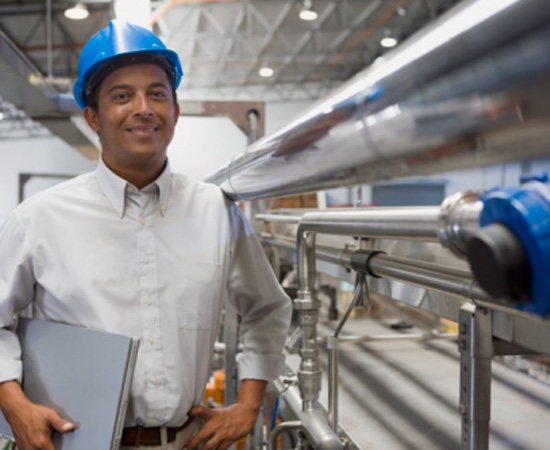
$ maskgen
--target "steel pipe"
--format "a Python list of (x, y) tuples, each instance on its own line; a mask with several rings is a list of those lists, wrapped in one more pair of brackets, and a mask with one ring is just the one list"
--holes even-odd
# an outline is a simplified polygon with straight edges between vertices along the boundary
[(270, 222), (299, 223), (301, 228), (315, 233), (338, 234), (376, 238), (401, 239), (431, 242), (438, 242), (453, 252), (456, 256), (464, 257), (468, 240), (479, 230), (479, 217), (483, 206), (476, 193), (469, 191), (455, 194), (446, 198), (440, 207), (406, 207), (388, 208), (348, 209), (329, 211), (308, 212), (300, 216), (293, 215), (289, 216), (276, 214), (258, 214), (256, 219)]
[[(547, 112), (535, 93), (547, 90), (550, 67), (550, 16), (547, 12), (547, 0), (465, 0), (378, 60), (278, 132), (254, 143), (206, 180), (219, 185), (234, 200), (272, 197), (353, 185), (402, 176), (442, 170), (444, 165), (435, 162), (458, 160), (464, 166), (481, 164), (470, 154), (477, 138), (514, 125), (516, 132), (508, 134), (512, 141), (507, 152), (483, 146), (483, 152), (495, 160), (518, 159), (529, 153), (534, 154), (547, 154), (550, 135), (547, 125)], [(529, 134), (529, 139), (522, 139), (522, 130)]]
[(474, 300), (478, 299), (483, 300), (494, 301), (494, 299), (482, 289), (479, 286), (475, 281), (470, 271), (467, 271), (431, 263), (381, 254), (378, 254), (370, 259), (370, 270), (378, 276), (400, 281), (417, 286), (437, 291), (446, 294), (457, 295), (464, 298)]
[[(369, 259), (369, 268), (375, 275), (403, 282), (442, 293), (454, 295), (474, 300), (495, 301), (492, 297), (483, 290), (475, 281), (470, 271), (408, 258), (397, 257), (379, 253)], [(328, 247), (322, 247), (322, 260), (340, 265), (345, 268), (352, 269), (350, 259), (351, 251), (343, 249), (332, 249)]]
[(276, 443), (278, 437), (282, 432), (291, 430), (302, 429), (303, 425), (301, 421), (287, 421), (279, 424), (271, 431), (269, 441), (269, 450), (277, 450), (277, 441)]
[(303, 215), (300, 224), (308, 230), (320, 233), (333, 234), (349, 234), (355, 236), (417, 240), (437, 242), (438, 238), (437, 225), (440, 212), (439, 207), (404, 207), (402, 208), (376, 208), (331, 212), (310, 212)]
[(295, 424), (298, 420), (302, 425), (302, 429), (306, 437), (314, 449), (319, 450), (341, 450), (343, 447), (342, 443), (336, 433), (328, 426), (326, 417), (319, 409), (311, 410), (303, 410), (299, 391), (293, 386), (287, 387), (277, 379), (273, 383), (279, 395), (280, 399), (287, 408)]
[(301, 361), (298, 377), (300, 391), (303, 402), (303, 411), (317, 411), (317, 403), (321, 386), (321, 373), (318, 356), (317, 329), (320, 302), (316, 295), (315, 284), (316, 271), (315, 266), (315, 233), (303, 230), (299, 226), (297, 236), (297, 247), (298, 275), (300, 288), (297, 297), (294, 301), (294, 308), (297, 314), (298, 322), (303, 332), (300, 351)]

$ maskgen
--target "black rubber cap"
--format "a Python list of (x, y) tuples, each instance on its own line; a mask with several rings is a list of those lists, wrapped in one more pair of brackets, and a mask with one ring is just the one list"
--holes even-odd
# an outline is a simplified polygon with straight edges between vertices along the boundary
[(502, 224), (495, 223), (481, 229), (469, 242), (467, 248), (468, 260), (475, 278), (482, 288), (492, 296), (496, 298), (508, 298), (518, 301), (528, 301), (531, 284), (531, 269), (527, 255), (520, 241), (512, 231)]

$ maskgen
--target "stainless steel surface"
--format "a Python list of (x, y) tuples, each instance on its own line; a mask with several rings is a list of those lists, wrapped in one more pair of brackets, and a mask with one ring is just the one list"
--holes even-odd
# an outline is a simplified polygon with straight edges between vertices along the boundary
[[(416, 341), (414, 336), (421, 333), (421, 329), (400, 330), (401, 340), (384, 340), (353, 343), (339, 342), (339, 410), (340, 432), (345, 432), (358, 450), (443, 450), (461, 448), (461, 417), (459, 409), (461, 363), (457, 343), (446, 340)], [(543, 450), (550, 437), (548, 422), (550, 407), (550, 386), (521, 372), (511, 370), (496, 360), (492, 365), (491, 401), (492, 405), (489, 450)], [(351, 319), (346, 331), (355, 337), (364, 334), (377, 336), (392, 333), (387, 322), (359, 316)], [(336, 323), (324, 320), (319, 323), (319, 336), (332, 336)], [(328, 355), (324, 351), (321, 355), (321, 365), (323, 369), (323, 387), (328, 386)], [(328, 408), (328, 391), (324, 387), (320, 397), (320, 406)], [(295, 356), (287, 359), (294, 368), (298, 363)], [(410, 340), (406, 339), (409, 334), (414, 337)]]
[(302, 216), (298, 215), (274, 214), (256, 214), (256, 220), (270, 222), (293, 223), (297, 223), (301, 220)]
[(440, 207), (382, 207), (363, 209), (350, 209), (307, 212), (301, 215), (275, 214), (257, 214), (255, 219), (267, 222), (299, 224), (311, 231), (328, 234), (341, 234), (374, 238), (417, 240), (428, 242), (439, 242), (458, 256), (464, 256), (467, 241), (479, 227), (479, 216), (482, 204), (477, 198), (477, 194), (468, 192), (456, 194), (447, 198)]
[(338, 432), (338, 352), (338, 348), (339, 338), (332, 336), (327, 336), (328, 369), (328, 423), (335, 432)]
[[(387, 341), (426, 341), (442, 339), (445, 340), (456, 340), (458, 334), (454, 333), (441, 333), (435, 334), (427, 332), (423, 333), (414, 333), (400, 334), (396, 333), (392, 334), (368, 335), (352, 335), (340, 336), (337, 340), (338, 343), (353, 343)], [(333, 348), (336, 344), (330, 342), (334, 342), (333, 336), (327, 336), (318, 338), (319, 343), (325, 342), (328, 349)]]
[(496, 301), (480, 288), (470, 272), (417, 260), (408, 259), (381, 254), (377, 254), (370, 261), (371, 270), (378, 276), (390, 278), (444, 293), (456, 295), (467, 299), (492, 301)]
[(272, 382), (279, 393), (280, 401), (284, 403), (282, 410), (287, 412), (283, 417), (284, 421), (301, 422), (304, 433), (315, 450), (339, 450), (343, 448), (342, 443), (333, 430), (328, 426), (326, 415), (318, 409), (311, 410), (303, 410), (302, 403), (298, 389), (292, 386), (288, 387), (283, 385), (278, 379)]
[(461, 308), (459, 326), (460, 373), (460, 400), (459, 409), (462, 419), (462, 426), (461, 449), (466, 450), (484, 450), (488, 448), (489, 442), (489, 425), (491, 414), (491, 365), (493, 354), (491, 319), (491, 311), (486, 308), (479, 307), (471, 303), (467, 303)]
[(271, 432), (269, 438), (269, 450), (277, 450), (277, 439), (279, 435), (283, 432), (291, 430), (302, 429), (303, 425), (301, 421), (288, 421), (278, 424)]
[[(207, 179), (221, 186), (228, 195), (237, 200), (286, 195), (439, 170), (454, 163), (461, 167), (479, 165), (486, 161), (518, 159), (536, 154), (548, 154), (550, 135), (547, 125), (549, 114), (547, 105), (541, 101), (540, 93), (549, 91), (548, 73), (550, 69), (550, 13), (545, 0), (508, 0), (497, 2), (490, 0), (466, 0), (366, 69), (280, 131), (257, 142)], [(493, 138), (494, 132), (505, 133), (507, 140)]]
[(302, 346), (300, 350), (301, 362), (298, 377), (300, 392), (302, 398), (304, 411), (312, 411), (317, 410), (317, 404), (319, 393), (321, 389), (321, 372), (319, 366), (319, 351), (317, 341), (317, 326), (319, 315), (320, 303), (316, 294), (315, 245), (315, 234), (306, 230), (302, 231), (299, 226), (297, 234), (298, 276), (299, 289), (297, 297), (294, 301), (294, 308), (298, 317), (298, 323), (303, 333), (301, 342)]
[(468, 191), (466, 192), (461, 192), (446, 198), (441, 206), (438, 220), (439, 224), (438, 234), (441, 244), (446, 248), (453, 252), (456, 256), (463, 257), (466, 255), (467, 242), (479, 228), (479, 218), (484, 204), (479, 199), (478, 194), (474, 192)]
[(358, 236), (415, 240), (437, 242), (437, 223), (439, 212), (439, 207), (419, 207), (385, 208), (381, 207), (359, 210), (312, 212), (305, 213), (300, 221), (300, 225), (308, 230), (320, 233), (335, 234), (346, 234)]

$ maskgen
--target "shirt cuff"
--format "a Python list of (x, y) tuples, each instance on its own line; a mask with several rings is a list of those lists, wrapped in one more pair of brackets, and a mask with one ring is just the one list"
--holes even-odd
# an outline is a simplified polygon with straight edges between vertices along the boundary
[(284, 364), (284, 359), (283, 355), (271, 354), (261, 354), (239, 353), (237, 356), (237, 360), (239, 372), (239, 379), (255, 379), (269, 381), (275, 379), (283, 372)]
[(0, 360), (0, 383), (15, 380), (21, 383), (22, 379), (22, 365), (21, 361), (7, 360)]

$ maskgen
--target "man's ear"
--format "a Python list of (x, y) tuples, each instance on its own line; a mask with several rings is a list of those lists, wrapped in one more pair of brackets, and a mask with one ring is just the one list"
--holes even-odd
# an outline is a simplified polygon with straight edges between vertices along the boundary
[(174, 106), (175, 111), (174, 124), (177, 124), (179, 118), (180, 112), (180, 107), (178, 102), (176, 101), (174, 105), (175, 107)]
[(86, 106), (83, 113), (85, 119), (88, 125), (91, 129), (97, 133), (99, 133), (99, 120), (97, 112), (92, 108), (90, 106)]

